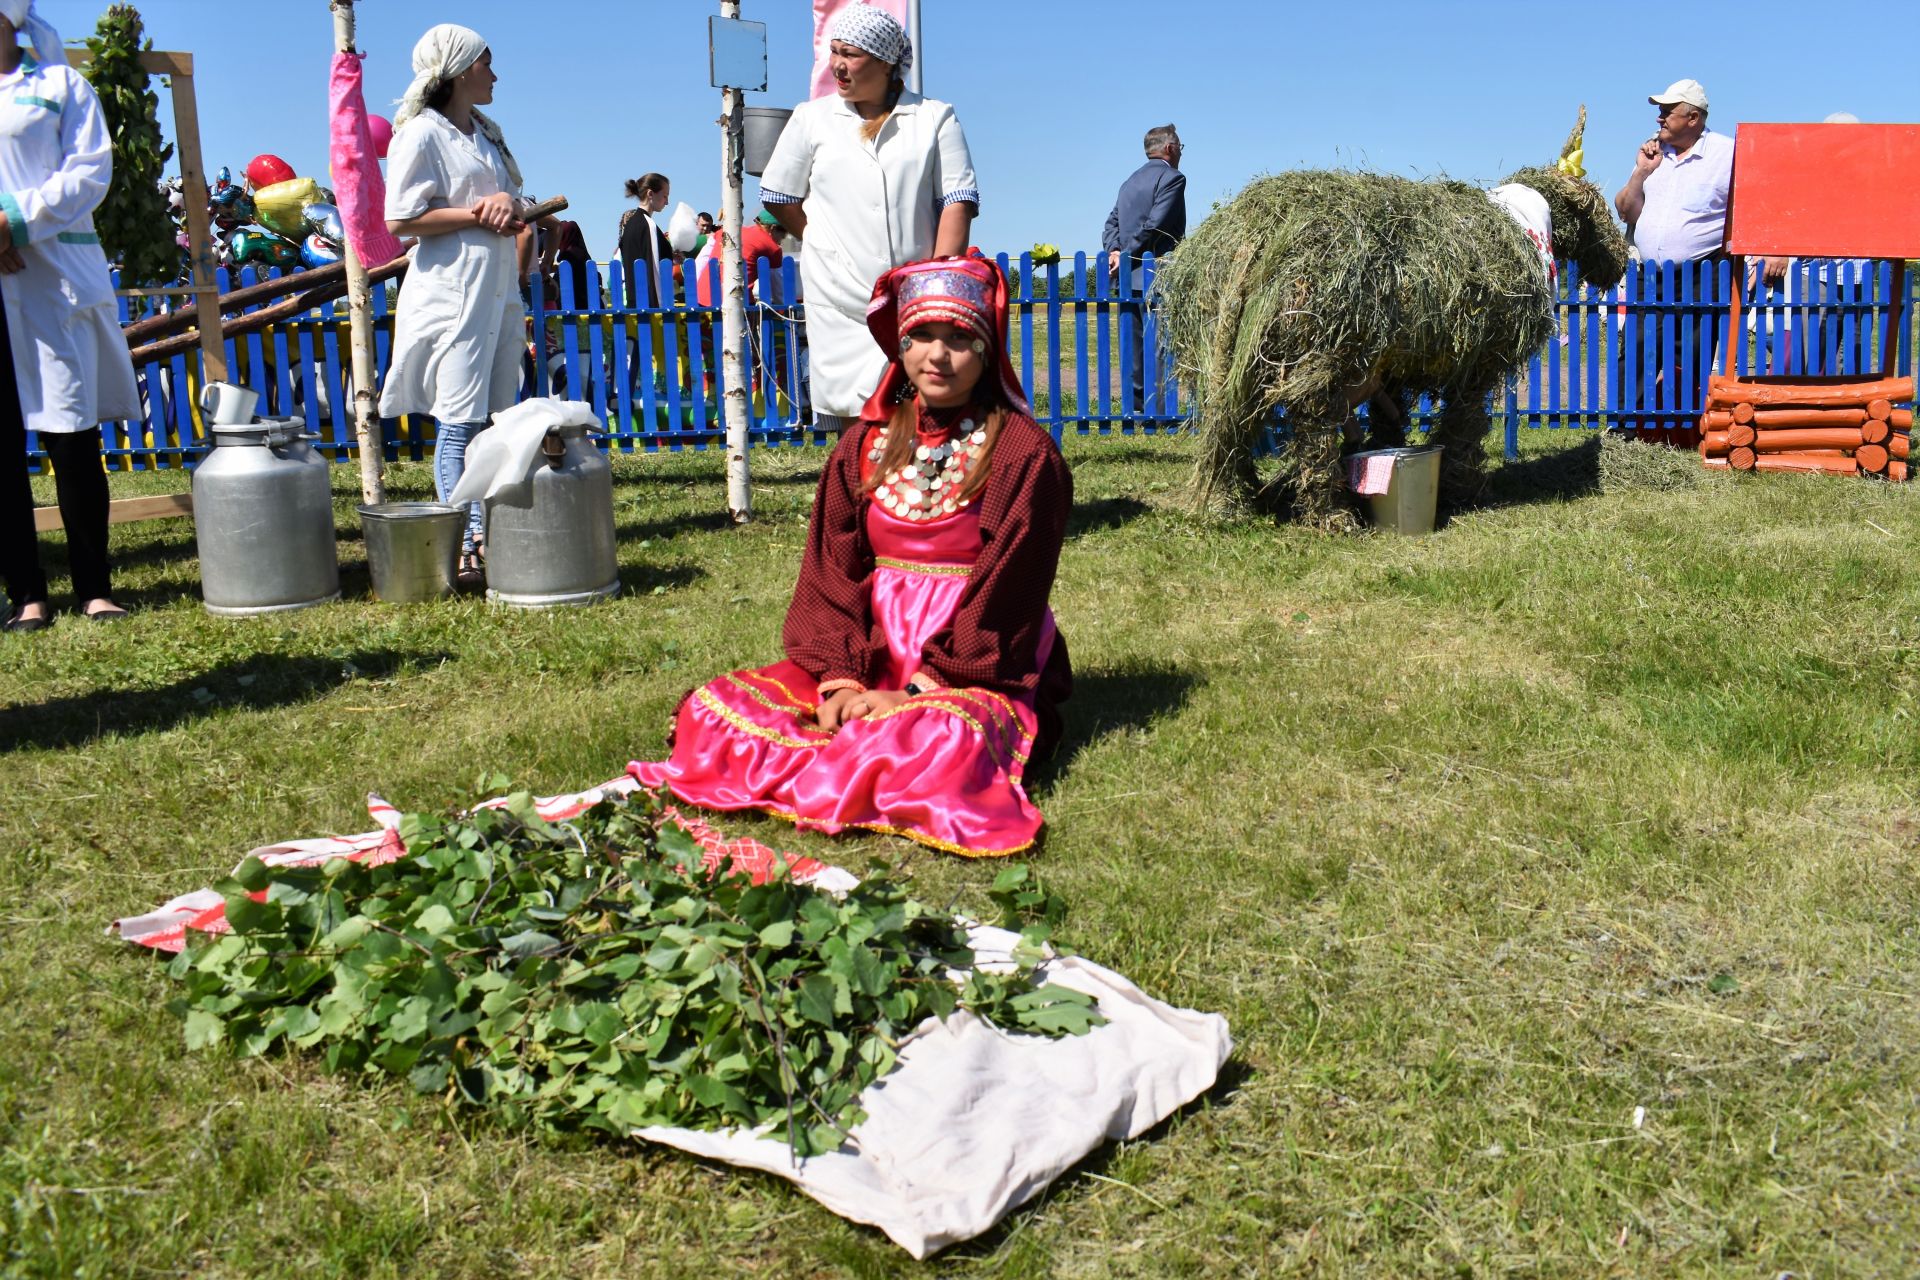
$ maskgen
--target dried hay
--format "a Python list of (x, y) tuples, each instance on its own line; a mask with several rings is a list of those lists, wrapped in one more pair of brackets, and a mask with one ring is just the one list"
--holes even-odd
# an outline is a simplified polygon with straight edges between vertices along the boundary
[[(1200, 450), (1192, 496), (1202, 509), (1285, 506), (1302, 521), (1333, 528), (1352, 520), (1340, 465), (1341, 429), (1355, 405), (1377, 391), (1394, 398), (1430, 391), (1446, 402), (1433, 438), (1448, 448), (1443, 498), (1477, 486), (1484, 467), (1485, 397), (1507, 373), (1548, 340), (1555, 328), (1554, 297), (1530, 240), (1481, 188), (1449, 180), (1424, 181), (1353, 171), (1302, 170), (1258, 178), (1199, 225), (1159, 272), (1155, 286), (1164, 337), (1192, 394)], [(1602, 276), (1615, 257), (1624, 268), (1625, 244), (1592, 186), (1553, 170), (1524, 170), (1514, 176), (1545, 195), (1582, 264)], [(1285, 404), (1293, 430), (1275, 481), (1261, 487), (1253, 465), (1264, 428), (1275, 406)]]

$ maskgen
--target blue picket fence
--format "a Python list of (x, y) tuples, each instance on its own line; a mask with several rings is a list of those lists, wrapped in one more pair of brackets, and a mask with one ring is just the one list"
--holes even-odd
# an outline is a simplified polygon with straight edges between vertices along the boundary
[[(1558, 334), (1497, 395), (1491, 408), (1512, 456), (1524, 428), (1683, 428), (1696, 419), (1736, 282), (1730, 263), (1633, 264), (1621, 284), (1603, 292), (1580, 283), (1563, 263), (1557, 300)], [(624, 452), (710, 448), (723, 440), (719, 315), (665, 264), (658, 279), (636, 281), (637, 303), (630, 302), (621, 262), (586, 264), (582, 282), (563, 268), (556, 299), (535, 286), (522, 394), (584, 398), (601, 418), (609, 447)], [(1154, 269), (1152, 256), (1110, 278), (1101, 255), (1037, 264), (1027, 255), (998, 258), (1012, 282), (1014, 358), (1038, 420), (1058, 437), (1154, 434), (1185, 429), (1186, 399), (1162, 358), (1156, 317), (1144, 300)], [(1735, 351), (1737, 372), (1842, 374), (1878, 370), (1894, 291), (1890, 263), (1798, 262), (1783, 289), (1743, 283), (1747, 320)], [(302, 418), (328, 456), (344, 462), (357, 450), (351, 419), (351, 374), (344, 303), (226, 342), (229, 378), (261, 392), (261, 413)], [(748, 314), (750, 442), (758, 447), (821, 442), (808, 402), (805, 330), (795, 263), (760, 262)], [(190, 465), (207, 447), (195, 401), (202, 376), (196, 351), (137, 367), (146, 411), (141, 421), (107, 424), (103, 442), (111, 467), (136, 470)], [(382, 423), (387, 459), (429, 458), (434, 423), (415, 415)], [(377, 376), (386, 370), (392, 333), (391, 293), (376, 287), (374, 305)], [(1910, 322), (1895, 337), (1897, 370), (1911, 373), (1915, 332)], [(277, 275), (248, 269), (218, 279), (223, 291)], [(151, 301), (122, 299), (122, 322), (138, 318)], [(1920, 283), (1910, 275), (1903, 287), (1911, 323)], [(1435, 406), (1424, 400), (1415, 407), (1415, 427), (1431, 424)], [(719, 298), (718, 264), (710, 264), (708, 297)], [(1138, 371), (1140, 401), (1128, 394)]]

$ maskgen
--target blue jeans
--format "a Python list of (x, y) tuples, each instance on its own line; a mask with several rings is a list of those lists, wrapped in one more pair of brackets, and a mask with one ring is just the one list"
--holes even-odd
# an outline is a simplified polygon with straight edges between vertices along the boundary
[[(444, 502), (457, 485), (465, 469), (466, 450), (470, 440), (487, 426), (485, 422), (476, 424), (439, 423), (437, 429), (433, 462), (437, 496)], [(483, 505), (477, 501), (469, 504), (467, 532), (463, 542), (467, 549), (483, 539)]]

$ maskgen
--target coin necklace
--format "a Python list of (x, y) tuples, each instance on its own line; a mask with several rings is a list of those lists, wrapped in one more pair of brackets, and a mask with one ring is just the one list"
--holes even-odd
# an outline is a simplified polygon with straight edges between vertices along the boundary
[[(970, 418), (962, 420), (951, 437), (937, 445), (917, 444), (911, 459), (903, 466), (887, 474), (875, 488), (874, 497), (893, 515), (916, 521), (938, 518), (966, 507), (972, 499), (957, 497), (987, 435)], [(868, 454), (869, 463), (878, 464), (885, 453), (889, 428), (880, 429)]]

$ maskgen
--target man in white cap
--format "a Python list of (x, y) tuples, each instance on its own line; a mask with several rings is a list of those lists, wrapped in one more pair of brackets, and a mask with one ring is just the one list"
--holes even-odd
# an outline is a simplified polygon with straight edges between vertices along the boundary
[[(1658, 132), (1639, 147), (1631, 175), (1614, 199), (1616, 210), (1628, 226), (1629, 237), (1643, 262), (1692, 264), (1722, 259), (1734, 150), (1733, 139), (1708, 129), (1708, 95), (1698, 80), (1682, 79), (1647, 100), (1657, 108)], [(1711, 366), (1721, 326), (1705, 314), (1695, 317), (1695, 343), (1702, 373), (1691, 381), (1704, 388), (1704, 371)], [(1655, 385), (1664, 380), (1664, 370), (1680, 361), (1682, 324), (1671, 324), (1671, 351), (1654, 351)], [(1657, 401), (1667, 412), (1655, 426), (1676, 426), (1698, 412), (1698, 407), (1678, 404), (1669, 392)], [(1785, 275), (1786, 259), (1768, 259), (1766, 266), (1768, 282), (1778, 283)], [(1658, 294), (1665, 284), (1663, 274), (1648, 277), (1649, 293)], [(1635, 408), (1644, 405), (1652, 388), (1642, 384), (1634, 396)], [(1628, 353), (1623, 342), (1620, 354), (1639, 369), (1641, 352)], [(1704, 279), (1693, 295), (1704, 301), (1712, 297)]]

